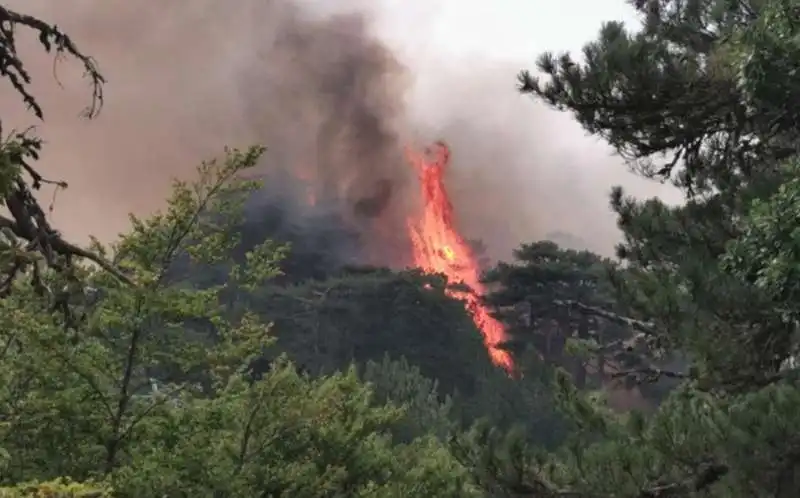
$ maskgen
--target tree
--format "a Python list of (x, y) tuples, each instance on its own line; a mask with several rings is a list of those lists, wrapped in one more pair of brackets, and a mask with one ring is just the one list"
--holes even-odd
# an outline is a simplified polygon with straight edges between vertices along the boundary
[(438, 443), (431, 439), (418, 439), (406, 445), (393, 445), (389, 431), (402, 416), (402, 410), (391, 405), (374, 406), (369, 388), (358, 380), (355, 369), (314, 380), (299, 376), (293, 366), (281, 362), (260, 381), (250, 386), (240, 377), (229, 384), (214, 398), (196, 401), (168, 416), (155, 418), (143, 428), (142, 443), (135, 448), (131, 464), (119, 470), (116, 481), (125, 485), (123, 496), (135, 497), (172, 495), (217, 496), (333, 497), (476, 496), (461, 468)]
[(362, 379), (370, 384), (374, 391), (376, 400), (383, 403), (395, 403), (405, 407), (405, 413), (394, 433), (403, 441), (408, 441), (418, 437), (431, 435), (443, 442), (459, 429), (458, 417), (454, 410), (455, 406), (452, 396), (440, 394), (437, 381), (424, 377), (419, 368), (414, 366), (402, 357), (398, 360), (392, 360), (388, 353), (381, 362), (368, 361), (363, 369)]
[[(80, 286), (74, 275), (73, 263), (78, 259), (88, 260), (101, 267), (123, 282), (132, 283), (128, 277), (99, 255), (67, 241), (60, 232), (51, 226), (44, 211), (34, 195), (44, 184), (66, 189), (67, 183), (46, 178), (31, 164), (39, 157), (43, 142), (28, 130), (22, 132), (14, 131), (0, 139), (0, 202), (8, 210), (8, 215), (0, 215), (0, 262), (3, 276), (0, 282), (0, 297), (6, 297), (14, 287), (13, 282), (22, 275), (28, 277), (38, 293), (49, 296), (51, 309), (64, 315), (69, 326), (74, 325), (67, 301)], [(44, 116), (43, 110), (29, 89), (32, 79), (18, 53), (15, 33), (22, 28), (36, 32), (40, 45), (48, 52), (54, 52), (57, 59), (67, 56), (77, 59), (83, 66), (92, 88), (92, 99), (84, 114), (90, 118), (96, 116), (102, 105), (104, 80), (93, 60), (82, 52), (65, 33), (47, 22), (0, 6), (0, 75), (8, 80), (29, 110), (41, 120)], [(57, 271), (62, 277), (62, 282), (48, 286), (40, 278), (44, 268)]]
[(50, 496), (54, 498), (84, 498), (88, 497), (103, 498), (110, 498), (113, 492), (106, 486), (100, 486), (84, 483), (75, 483), (69, 480), (63, 479), (58, 480), (34, 484), (28, 484), (11, 487), (0, 487), (0, 496), (11, 498), (34, 498), (40, 496)]
[[(586, 382), (586, 366), (580, 357), (570, 356), (566, 347), (569, 340), (578, 339), (599, 344), (606, 341), (602, 336), (600, 318), (571, 310), (571, 303), (580, 303), (590, 306), (611, 306), (610, 297), (602, 294), (606, 267), (611, 265), (600, 257), (588, 251), (561, 250), (554, 242), (544, 241), (523, 245), (514, 252), (514, 263), (501, 262), (485, 276), (485, 281), (494, 290), (487, 298), (487, 302), (498, 310), (497, 316), (510, 326), (514, 342), (531, 342), (539, 354), (547, 361), (562, 365), (573, 370), (577, 382), (584, 386)], [(570, 365), (576, 358), (579, 364)]]
[[(132, 218), (132, 231), (107, 247), (95, 241), (90, 251), (68, 242), (49, 222), (34, 194), (44, 184), (67, 185), (43, 177), (33, 167), (43, 142), (28, 132), (13, 133), (0, 146), (0, 200), (9, 212), (0, 218), (0, 263), (5, 277), (0, 284), (0, 422), (0, 496), (119, 497), (201, 496), (384, 497), (426, 496), (481, 497), (460, 464), (441, 443), (442, 434), (410, 435), (399, 445), (391, 435), (403, 423), (406, 412), (389, 398), (408, 396), (419, 414), (428, 409), (445, 431), (445, 405), (434, 405), (435, 389), (401, 389), (402, 372), (385, 382), (383, 400), (359, 379), (356, 368), (317, 377), (302, 374), (282, 357), (275, 358), (268, 372), (253, 372), (252, 365), (272, 343), (268, 323), (248, 308), (229, 314), (227, 297), (263, 289), (265, 280), (278, 278), (286, 248), (269, 240), (241, 252), (242, 260), (223, 265), (241, 242), (235, 227), (240, 226), (242, 205), (258, 184), (241, 178), (260, 158), (263, 148), (228, 151), (224, 160), (202, 164), (197, 183), (176, 182), (166, 210), (146, 219)], [(93, 85), (93, 100), (86, 116), (95, 116), (102, 101), (102, 78), (91, 58), (82, 54), (67, 36), (43, 21), (0, 7), (0, 70), (39, 119), (44, 113), (27, 89), (31, 79), (16, 52), (15, 27), (36, 30), (43, 48), (80, 59)], [(405, 290), (404, 312), (412, 314), (411, 300), (429, 298), (444, 308), (443, 317), (459, 303), (440, 300), (446, 283), (435, 277), (426, 278), (405, 274), (416, 285), (388, 285), (381, 290)], [(221, 269), (222, 278), (201, 282), (186, 278), (184, 261)], [(423, 384), (420, 374), (411, 370), (408, 377)], [(338, 308), (347, 305), (346, 293), (337, 299)], [(462, 309), (456, 324), (469, 322)], [(365, 341), (370, 353), (380, 348)], [(398, 284), (396, 274), (387, 283)]]
[(629, 395), (637, 397), (643, 394), (653, 401), (660, 400), (671, 385), (655, 387), (643, 382), (654, 363), (642, 357), (642, 351), (633, 345), (636, 332), (627, 321), (617, 319), (624, 310), (615, 297), (610, 274), (621, 271), (613, 262), (589, 251), (564, 249), (549, 240), (523, 245), (514, 252), (514, 263), (501, 262), (486, 275), (486, 281), (493, 290), (486, 301), (496, 309), (496, 315), (507, 324), (520, 355), (529, 355), (533, 351), (521, 345), (532, 345), (535, 352), (546, 362), (570, 370), (579, 389), (596, 389), (601, 388), (633, 390)]
[(237, 296), (240, 307), (258, 312), (275, 321), (279, 349), (290, 354), (293, 359), (309, 368), (313, 374), (335, 372), (354, 362), (362, 364), (370, 360), (379, 361), (388, 353), (398, 357), (405, 357), (427, 377), (437, 379), (444, 392), (451, 393), (456, 389), (468, 395), (474, 391), (477, 372), (492, 369), (479, 333), (461, 303), (446, 296), (444, 279), (417, 271), (393, 272), (387, 269), (363, 269), (349, 268), (327, 279), (286, 286), (265, 286), (254, 294)]
[[(634, 317), (646, 319), (656, 329), (670, 332), (647, 338), (653, 349), (688, 349), (703, 362), (703, 374), (712, 385), (723, 381), (734, 388), (747, 376), (771, 375), (791, 353), (783, 342), (771, 340), (784, 333), (786, 325), (767, 312), (773, 304), (760, 290), (719, 267), (718, 261), (725, 255), (730, 242), (743, 237), (747, 211), (754, 200), (768, 198), (791, 174), (783, 164), (792, 156), (798, 130), (785, 105), (789, 85), (779, 82), (791, 74), (794, 40), (791, 33), (793, 11), (780, 2), (635, 2), (647, 21), (641, 33), (628, 34), (618, 22), (605, 25), (598, 41), (585, 46), (586, 64), (577, 64), (566, 54), (559, 62), (549, 55), (543, 55), (540, 66), (551, 78), (546, 86), (528, 74), (522, 74), (522, 91), (533, 93), (556, 107), (572, 110), (586, 129), (605, 137), (641, 169), (657, 174), (652, 158), (675, 151), (668, 165), (658, 168), (662, 175), (670, 175), (687, 193), (687, 204), (673, 209), (654, 199), (640, 202), (615, 189), (611, 201), (625, 239), (617, 254), (629, 265), (624, 278), (616, 279), (621, 301), (632, 308)], [(731, 348), (728, 358), (718, 354), (718, 349), (746, 329), (762, 331), (749, 348), (764, 352), (745, 360), (743, 348)], [(707, 331), (701, 339), (696, 332)]]
[[(267, 285), (251, 294), (244, 293), (236, 297), (236, 307), (257, 312), (275, 321), (276, 346), (260, 365), (269, 365), (269, 358), (284, 353), (314, 375), (327, 374), (344, 369), (353, 363), (361, 367), (384, 359), (387, 354), (394, 359), (404, 359), (425, 378), (436, 381), (439, 396), (453, 396), (453, 416), (459, 422), (470, 424), (480, 418), (489, 418), (496, 426), (507, 427), (520, 423), (531, 429), (529, 435), (538, 441), (552, 443), (563, 435), (548, 392), (543, 387), (547, 374), (543, 369), (531, 370), (523, 382), (514, 382), (491, 363), (479, 332), (462, 303), (447, 295), (447, 283), (442, 276), (425, 274), (417, 270), (395, 272), (388, 269), (349, 267), (328, 278), (295, 285)], [(392, 400), (399, 403), (408, 401), (402, 398)]]
[[(652, 416), (615, 417), (582, 395), (563, 376), (559, 380), (560, 398), (581, 430), (560, 454), (535, 459), (529, 451), (497, 451), (486, 481), (522, 496), (619, 497), (790, 497), (800, 490), (796, 416), (799, 399), (793, 367), (796, 327), (792, 309), (793, 270), (797, 264), (795, 243), (797, 123), (793, 102), (796, 72), (799, 67), (796, 1), (633, 1), (646, 22), (640, 32), (630, 33), (619, 23), (605, 24), (598, 40), (584, 47), (585, 62), (546, 54), (539, 62), (547, 82), (522, 74), (520, 88), (563, 110), (570, 110), (587, 130), (605, 138), (644, 175), (672, 179), (686, 194), (686, 204), (672, 208), (655, 199), (640, 201), (615, 190), (611, 203), (625, 238), (618, 251), (626, 268), (613, 279), (619, 300), (631, 309), (631, 317), (618, 317), (632, 325), (654, 359), (669, 352), (684, 355), (687, 368), (675, 372), (652, 368), (652, 379), (670, 375), (683, 381)], [(494, 436), (484, 431), (478, 438), (485, 449)], [(586, 309), (593, 314), (608, 310)]]
[[(630, 33), (619, 23), (604, 24), (598, 40), (584, 47), (585, 64), (576, 63), (569, 55), (544, 54), (538, 64), (549, 80), (546, 84), (526, 72), (521, 75), (521, 90), (540, 98), (557, 108), (571, 111), (587, 130), (605, 138), (636, 170), (651, 178), (670, 179), (686, 193), (687, 204), (674, 209), (655, 199), (642, 202), (625, 195), (621, 188), (615, 189), (610, 201), (625, 239), (617, 254), (629, 265), (624, 278), (616, 278), (620, 302), (631, 308), (631, 316), (655, 323), (657, 329), (671, 332), (647, 339), (653, 350), (677, 349), (691, 341), (693, 353), (711, 357), (720, 344), (712, 337), (720, 330), (732, 331), (761, 321), (765, 303), (759, 293), (719, 270), (718, 261), (725, 252), (727, 243), (741, 236), (740, 220), (751, 200), (769, 195), (785, 177), (780, 163), (792, 154), (797, 129), (751, 98), (739, 75), (741, 44), (733, 42), (742, 34), (742, 26), (754, 26), (760, 21), (764, 2), (730, 2), (707, 0), (687, 3), (647, 1), (633, 2), (646, 21), (640, 32)], [(734, 360), (712, 368), (740, 370), (743, 365)], [(694, 330), (714, 331), (699, 344)]]
[(578, 63), (568, 53), (557, 57), (550, 53), (541, 55), (538, 65), (548, 78), (546, 85), (527, 71), (520, 74), (521, 91), (538, 97), (558, 109), (570, 111), (587, 130), (605, 138), (639, 171), (650, 177), (671, 178), (693, 196), (711, 193), (716, 186), (732, 195), (756, 176), (774, 172), (776, 163), (794, 154), (790, 139), (794, 132), (791, 122), (775, 122), (760, 109), (749, 105), (736, 68), (730, 63), (733, 46), (727, 43), (743, 27), (765, 19), (760, 15), (767, 1), (748, 1), (702, 0), (689, 3), (653, 0), (632, 0), (633, 4), (645, 21), (639, 32), (629, 32), (620, 22), (608, 22), (602, 28), (598, 39), (583, 48), (585, 63)]
[[(33, 289), (21, 285), (1, 304), (3, 308), (7, 404), (35, 410), (30, 413), (9, 408), (4, 429), (6, 449), (16, 448), (9, 474), (47, 479), (64, 475), (84, 479), (100, 468), (105, 475), (113, 472), (124, 457), (132, 433), (143, 418), (158, 406), (192, 386), (178, 376), (163, 378), (168, 373), (187, 372), (214, 364), (217, 355), (224, 360), (226, 341), (216, 350), (198, 342), (187, 341), (184, 323), (190, 320), (216, 321), (216, 334), (219, 339), (255, 341), (259, 349), (266, 336), (246, 337), (264, 328), (247, 315), (238, 324), (218, 322), (221, 306), (216, 302), (223, 286), (200, 291), (181, 285), (169, 276), (173, 263), (181, 254), (212, 261), (222, 259), (236, 239), (221, 225), (209, 222), (208, 213), (236, 218), (235, 194), (243, 197), (257, 185), (236, 179), (239, 174), (255, 165), (263, 150), (257, 147), (244, 152), (231, 151), (225, 161), (206, 163), (198, 169), (199, 180), (193, 185), (177, 181), (166, 211), (147, 220), (132, 218), (133, 232), (112, 247), (111, 259), (139, 282), (133, 288), (103, 271), (76, 265), (77, 277), (93, 286), (93, 300), (77, 304), (84, 319), (73, 335), (68, 335), (47, 316), (47, 298), (38, 297)], [(246, 273), (237, 268), (232, 276), (250, 279), (269, 278), (277, 272), (275, 264), (283, 250), (266, 243), (252, 253)], [(166, 384), (156, 402), (144, 402), (142, 396), (155, 384)], [(96, 243), (95, 251), (105, 256), (110, 250)], [(43, 275), (44, 282), (59, 278), (51, 272)], [(71, 425), (70, 436), (64, 433), (65, 422)], [(62, 421), (47, 419), (60, 413)]]
[[(95, 300), (78, 308), (87, 316), (73, 337), (66, 334), (43, 310), (44, 303), (22, 284), (2, 303), (0, 337), (4, 354), (2, 368), (0, 446), (3, 451), (3, 481), (10, 486), (36, 480), (45, 491), (51, 479), (97, 480), (99, 493), (109, 486), (114, 497), (201, 496), (333, 496), (476, 496), (462, 468), (434, 437), (411, 438), (406, 444), (396, 444), (390, 435), (405, 415), (402, 408), (373, 397), (372, 390), (359, 379), (355, 368), (315, 379), (302, 375), (285, 359), (277, 358), (268, 373), (255, 377), (249, 366), (271, 344), (267, 324), (250, 311), (228, 317), (221, 295), (229, 287), (254, 290), (278, 274), (285, 247), (267, 240), (246, 254), (246, 264), (232, 266), (227, 283), (199, 288), (171, 270), (184, 256), (213, 265), (226, 258), (239, 241), (236, 232), (243, 203), (259, 184), (240, 178), (259, 161), (263, 148), (229, 152), (225, 160), (202, 164), (196, 184), (177, 182), (166, 210), (144, 220), (133, 218), (131, 232), (110, 248), (95, 247), (136, 279), (138, 286), (128, 286), (99, 269), (77, 266), (96, 290)], [(197, 333), (200, 326), (212, 329), (211, 335)]]

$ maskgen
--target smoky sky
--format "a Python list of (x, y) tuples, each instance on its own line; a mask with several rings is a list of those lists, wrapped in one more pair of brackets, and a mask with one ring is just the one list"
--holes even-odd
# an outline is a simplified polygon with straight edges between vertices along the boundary
[[(265, 145), (268, 149), (259, 168), (266, 178), (265, 198), (289, 199), (301, 219), (313, 196), (314, 209), (336, 209), (354, 225), (386, 242), (400, 236), (405, 219), (414, 208), (415, 188), (413, 173), (404, 160), (404, 147), (421, 147), (441, 138), (453, 147), (453, 165), (447, 178), (460, 224), (469, 238), (482, 238), (495, 257), (504, 257), (516, 245), (554, 231), (574, 233), (595, 249), (608, 251), (617, 237), (606, 199), (610, 185), (628, 180), (621, 165), (602, 145), (587, 140), (566, 116), (553, 113), (515, 93), (515, 73), (526, 65), (485, 59), (457, 60), (423, 50), (404, 51), (381, 37), (375, 5), (347, 0), (302, 3), (285, 0), (195, 0), (183, 2), (104, 0), (40, 1), (9, 0), (6, 5), (55, 23), (96, 59), (107, 81), (105, 106), (100, 116), (89, 122), (78, 116), (90, 95), (77, 66), (63, 61), (54, 69), (52, 58), (35, 46), (35, 38), (20, 33), (22, 54), (35, 81), (33, 89), (45, 110), (45, 123), (35, 123), (7, 86), (0, 87), (4, 129), (35, 124), (47, 144), (40, 168), (50, 177), (66, 180), (71, 187), (56, 198), (54, 223), (79, 240), (91, 233), (107, 241), (126, 228), (128, 212), (144, 214), (160, 207), (174, 177), (188, 178), (200, 161), (220, 155), (225, 146)], [(638, 189), (648, 195), (661, 191), (643, 184)]]

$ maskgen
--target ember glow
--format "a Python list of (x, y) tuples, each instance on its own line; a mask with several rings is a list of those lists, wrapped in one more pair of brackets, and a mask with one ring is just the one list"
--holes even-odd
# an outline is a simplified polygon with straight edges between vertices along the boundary
[(419, 216), (408, 220), (408, 228), (413, 247), (413, 260), (415, 265), (427, 272), (445, 274), (450, 282), (462, 282), (474, 292), (451, 291), (452, 296), (464, 300), (475, 323), (482, 333), (488, 350), (493, 362), (506, 370), (509, 374), (513, 374), (513, 360), (508, 352), (496, 347), (507, 338), (504, 326), (491, 316), (478, 297), (486, 292), (480, 280), (480, 271), (474, 253), (457, 229), (454, 217), (454, 210), (442, 178), (450, 162), (450, 151), (446, 145), (440, 142), (422, 153), (410, 152), (408, 156), (419, 177), (422, 196), (422, 206)]

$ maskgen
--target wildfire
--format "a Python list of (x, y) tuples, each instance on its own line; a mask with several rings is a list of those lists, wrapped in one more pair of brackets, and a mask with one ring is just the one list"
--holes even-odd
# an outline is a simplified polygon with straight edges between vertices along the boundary
[(452, 296), (463, 300), (476, 325), (482, 333), (492, 361), (512, 375), (514, 370), (513, 361), (509, 353), (496, 346), (507, 338), (504, 326), (490, 315), (478, 296), (486, 292), (480, 280), (478, 264), (472, 250), (456, 229), (453, 207), (443, 181), (443, 176), (450, 160), (450, 151), (444, 143), (440, 143), (422, 153), (412, 152), (408, 154), (410, 163), (418, 173), (422, 191), (422, 212), (418, 218), (408, 220), (409, 235), (413, 246), (413, 257), (415, 265), (428, 272), (445, 274), (450, 282), (463, 282), (474, 292), (451, 291)]

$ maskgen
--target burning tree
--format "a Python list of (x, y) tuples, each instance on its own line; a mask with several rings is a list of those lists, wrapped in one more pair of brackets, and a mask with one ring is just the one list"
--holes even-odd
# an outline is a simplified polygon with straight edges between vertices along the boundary
[(513, 361), (509, 352), (502, 349), (501, 345), (506, 339), (504, 325), (492, 316), (481, 300), (485, 290), (480, 278), (480, 265), (468, 241), (458, 232), (453, 207), (443, 179), (450, 162), (450, 150), (444, 143), (439, 142), (422, 153), (409, 153), (409, 160), (418, 174), (422, 195), (422, 207), (419, 216), (410, 218), (408, 222), (409, 232), (412, 243), (414, 264), (426, 271), (445, 275), (451, 283), (467, 285), (467, 289), (452, 288), (451, 296), (464, 300), (468, 309), (481, 332), (494, 363), (510, 373), (514, 371)]

